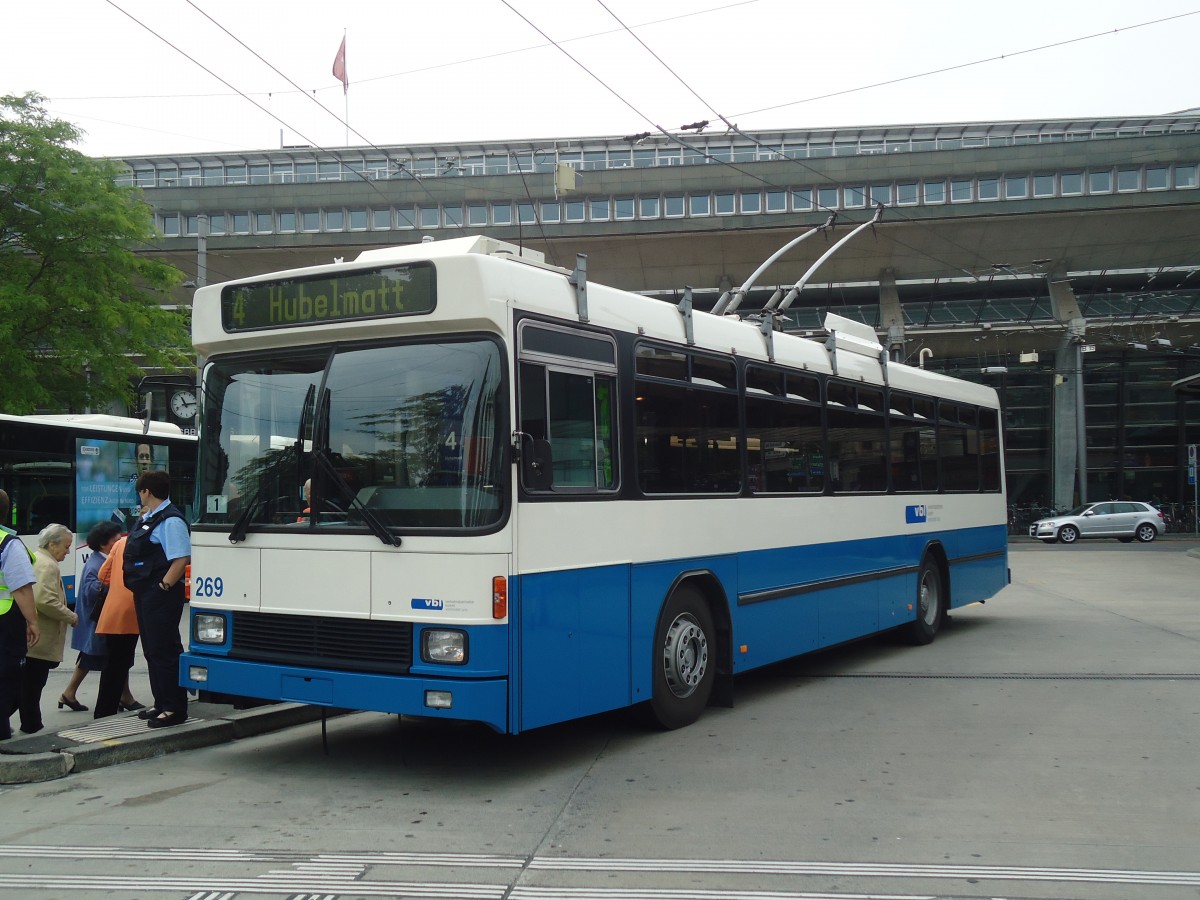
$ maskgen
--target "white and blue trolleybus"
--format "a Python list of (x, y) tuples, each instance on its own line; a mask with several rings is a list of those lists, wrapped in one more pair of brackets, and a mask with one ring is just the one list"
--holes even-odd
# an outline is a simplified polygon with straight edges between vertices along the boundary
[(734, 675), (811, 651), (893, 629), (919, 644), (933, 640), (951, 608), (986, 600), (1008, 583), (1000, 414), (994, 390), (888, 360), (871, 327), (830, 316), (823, 341), (586, 282), (586, 260), (573, 271), (544, 264), (541, 254), (481, 236), (364, 252), (353, 262), (288, 271), (201, 288), (194, 303), (194, 342), (204, 361), (196, 523), (193, 530), (190, 647), (180, 661), (184, 686), (207, 693), (472, 721), (509, 734), (610, 710), (641, 705), (663, 728), (687, 726), (711, 703), (730, 703)]

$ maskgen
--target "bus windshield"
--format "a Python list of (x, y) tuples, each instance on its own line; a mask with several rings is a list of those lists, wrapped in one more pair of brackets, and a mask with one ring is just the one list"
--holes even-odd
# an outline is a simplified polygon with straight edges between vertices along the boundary
[(503, 453), (500, 350), (492, 340), (474, 339), (359, 347), (319, 347), (213, 361), (206, 372), (200, 470), (201, 525), (338, 529), (363, 529), (366, 515), (391, 528), (434, 529), (479, 529), (497, 524), (505, 512), (501, 459)]

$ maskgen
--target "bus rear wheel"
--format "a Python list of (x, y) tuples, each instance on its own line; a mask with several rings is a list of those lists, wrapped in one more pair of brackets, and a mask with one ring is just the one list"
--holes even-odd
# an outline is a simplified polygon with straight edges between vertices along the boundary
[(928, 555), (922, 562), (919, 572), (917, 587), (917, 600), (916, 619), (905, 628), (905, 636), (909, 643), (917, 645), (926, 645), (934, 640), (945, 618), (947, 597), (945, 595), (944, 584), (939, 567)]
[(685, 585), (675, 590), (665, 604), (656, 631), (654, 646), (652, 698), (649, 705), (652, 720), (665, 729), (675, 729), (693, 723), (700, 716), (712, 693), (716, 665), (713, 619), (704, 598), (695, 588)]

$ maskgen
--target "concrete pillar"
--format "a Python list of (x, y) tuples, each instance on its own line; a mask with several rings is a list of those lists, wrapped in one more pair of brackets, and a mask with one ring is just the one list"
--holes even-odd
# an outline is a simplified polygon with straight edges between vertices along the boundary
[(889, 268), (880, 272), (879, 288), (880, 322), (887, 332), (887, 344), (890, 358), (894, 361), (903, 362), (905, 355), (905, 346), (906, 334), (903, 314), (896, 284), (895, 271)]
[(1060, 510), (1072, 508), (1078, 502), (1086, 502), (1087, 463), (1086, 452), (1086, 425), (1081, 346), (1085, 338), (1087, 323), (1083, 317), (1069, 280), (1049, 281), (1051, 306), (1056, 319), (1065, 326), (1062, 342), (1056, 352), (1051, 433), (1053, 505)]

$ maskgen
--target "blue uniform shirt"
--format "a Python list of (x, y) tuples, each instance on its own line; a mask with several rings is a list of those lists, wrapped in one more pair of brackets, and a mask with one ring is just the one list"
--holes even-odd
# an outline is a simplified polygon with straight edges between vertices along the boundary
[[(173, 516), (159, 523), (150, 536), (150, 541), (161, 546), (166, 557), (169, 561), (184, 557), (190, 556), (191, 551), (190, 542), (190, 533), (184, 519)], [(163, 509), (170, 503), (169, 499), (164, 501), (141, 517), (142, 521)]]

